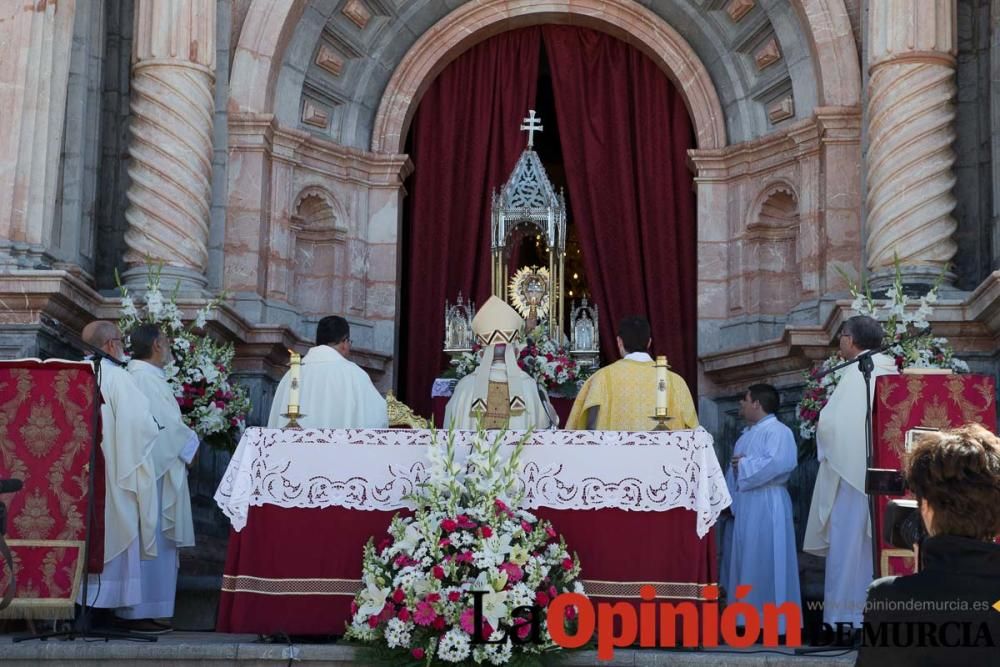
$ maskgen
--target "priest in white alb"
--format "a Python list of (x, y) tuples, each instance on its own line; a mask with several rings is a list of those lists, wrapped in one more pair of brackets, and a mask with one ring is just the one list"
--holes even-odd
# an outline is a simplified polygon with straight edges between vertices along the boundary
[(279, 384), (272, 402), (268, 428), (284, 428), (289, 420), (281, 415), (286, 413), (291, 399), (296, 392), (301, 417), (297, 421), (302, 428), (385, 428), (389, 425), (386, 402), (376, 389), (367, 373), (356, 364), (350, 361), (351, 344), (349, 323), (340, 316), (327, 316), (317, 324), (316, 344), (302, 359), (298, 388), (292, 388), (293, 370), (286, 373)]
[(169, 623), (158, 620), (173, 618), (179, 563), (178, 548), (194, 546), (195, 540), (188, 480), (188, 467), (197, 452), (199, 441), (197, 434), (183, 422), (180, 408), (166, 377), (165, 368), (172, 360), (171, 340), (157, 325), (146, 323), (134, 328), (129, 336), (133, 359), (129, 362), (128, 371), (139, 389), (149, 402), (152, 414), (160, 429), (152, 453), (161, 508), (157, 533), (157, 558), (141, 562), (142, 602), (117, 611), (117, 616), (133, 621), (131, 630), (143, 632), (167, 631), (172, 629)]
[(470, 430), (477, 429), (480, 422), (485, 429), (509, 428), (513, 430), (544, 429), (558, 426), (558, 417), (544, 392), (532, 377), (518, 366), (515, 344), (522, 339), (524, 321), (513, 308), (497, 297), (493, 295), (479, 310), (473, 320), (472, 325), (477, 342), (483, 346), (481, 362), (475, 371), (458, 382), (445, 410), (444, 426)]
[[(803, 544), (803, 551), (826, 557), (824, 596), (824, 622), (831, 624), (841, 622), (860, 627), (866, 599), (866, 589), (873, 579), (871, 523), (865, 486), (866, 468), (866, 411), (874, 397), (875, 377), (896, 374), (897, 368), (892, 357), (879, 353), (871, 356), (874, 363), (870, 391), (866, 397), (864, 378), (856, 363), (839, 370), (839, 382), (819, 416), (816, 439), (819, 466)], [(844, 322), (839, 339), (840, 352), (848, 360), (853, 360), (861, 353), (881, 347), (884, 333), (880, 324), (869, 316), (855, 316)]]
[[(115, 609), (139, 604), (142, 600), (142, 584), (139, 560), (155, 558), (157, 554), (156, 530), (159, 512), (153, 452), (159, 430), (150, 410), (149, 403), (125, 369), (103, 358), (100, 364), (101, 418), (102, 437), (101, 446), (105, 464), (104, 568), (100, 575), (89, 574), (87, 603), (93, 607)], [(96, 321), (87, 325), (82, 332), (82, 339), (115, 359), (124, 360), (121, 330), (113, 323), (108, 321)]]

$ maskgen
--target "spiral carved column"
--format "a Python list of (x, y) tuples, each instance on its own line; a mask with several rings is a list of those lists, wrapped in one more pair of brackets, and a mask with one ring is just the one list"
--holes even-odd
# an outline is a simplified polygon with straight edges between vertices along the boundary
[(952, 168), (956, 158), (952, 147), (955, 137), (955, 0), (871, 0), (869, 29), (870, 65), (868, 113), (869, 130), (867, 214), (868, 230), (866, 245), (869, 269), (877, 273), (891, 269), (897, 255), (901, 264), (918, 276), (923, 269), (930, 277), (937, 273), (954, 257), (957, 247), (952, 237), (958, 226), (952, 215), (956, 202), (952, 190), (956, 179)]
[(210, 0), (138, 0), (136, 12), (136, 30), (132, 74), (129, 176), (125, 263), (132, 282), (144, 283), (144, 265), (149, 260), (166, 264), (168, 273), (190, 286), (201, 287), (206, 283), (203, 276), (207, 264), (211, 194), (215, 51), (215, 4)]

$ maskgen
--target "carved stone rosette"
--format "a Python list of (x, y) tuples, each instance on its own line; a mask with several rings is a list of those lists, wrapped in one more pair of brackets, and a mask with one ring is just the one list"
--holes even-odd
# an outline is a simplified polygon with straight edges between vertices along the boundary
[(903, 266), (929, 268), (933, 274), (953, 259), (957, 247), (952, 237), (958, 226), (952, 215), (956, 201), (953, 195), (955, 154), (952, 147), (955, 137), (955, 0), (923, 0), (920, 11), (915, 11), (910, 0), (872, 0), (869, 31), (870, 67), (868, 114), (869, 132), (867, 213), (868, 229), (866, 244), (869, 268), (878, 273), (891, 267), (897, 255)]
[(206, 269), (210, 214), (213, 135), (215, 6), (207, 0), (141, 0), (137, 8), (136, 41), (132, 78), (131, 105), (132, 110), (128, 200), (125, 263), (131, 267), (141, 266), (149, 259), (185, 269), (197, 277)]

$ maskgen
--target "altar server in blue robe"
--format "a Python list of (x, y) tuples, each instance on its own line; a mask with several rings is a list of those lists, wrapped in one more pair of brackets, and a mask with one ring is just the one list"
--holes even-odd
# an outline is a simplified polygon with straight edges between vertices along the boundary
[[(750, 425), (738, 439), (726, 478), (731, 497), (734, 525), (724, 584), (730, 603), (734, 602), (738, 586), (751, 585), (750, 593), (740, 599), (753, 605), (762, 615), (764, 603), (780, 605), (786, 602), (800, 603), (800, 590), (791, 500), (786, 485), (790, 475), (797, 465), (797, 450), (792, 431), (774, 416), (780, 404), (779, 393), (770, 384), (755, 384), (750, 387), (740, 402), (740, 414)], [(785, 618), (781, 617), (780, 634), (785, 632)]]

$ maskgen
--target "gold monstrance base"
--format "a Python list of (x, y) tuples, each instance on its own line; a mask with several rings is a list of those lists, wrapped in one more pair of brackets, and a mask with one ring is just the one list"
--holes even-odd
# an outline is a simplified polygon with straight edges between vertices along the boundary
[(298, 419), (306, 417), (306, 415), (299, 413), (298, 406), (288, 405), (288, 412), (280, 415), (288, 420), (285, 427), (286, 429), (300, 429), (301, 427), (298, 422)]
[(661, 415), (656, 415), (649, 417), (656, 421), (657, 425), (651, 430), (656, 431), (668, 431), (667, 423), (672, 417), (665, 414)]

